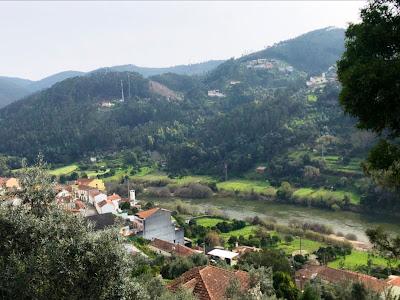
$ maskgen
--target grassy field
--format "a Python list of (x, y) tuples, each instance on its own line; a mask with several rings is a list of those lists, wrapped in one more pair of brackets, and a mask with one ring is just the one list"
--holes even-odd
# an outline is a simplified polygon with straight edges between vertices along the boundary
[(361, 196), (356, 193), (350, 191), (346, 191), (340, 190), (331, 191), (324, 189), (303, 188), (299, 188), (301, 189), (296, 190), (293, 194), (294, 197), (303, 198), (310, 198), (327, 197), (331, 196), (339, 199), (343, 199), (346, 194), (350, 197), (351, 203), (355, 204), (359, 204), (360, 202), (360, 197)]
[[(218, 223), (225, 221), (224, 219), (220, 218), (202, 217), (204, 218), (197, 218), (196, 220), (197, 224), (206, 227), (212, 227), (216, 225)], [(229, 222), (231, 221), (226, 221)]]
[(276, 189), (270, 186), (268, 182), (262, 181), (242, 180), (239, 179), (235, 180), (231, 180), (223, 182), (217, 183), (217, 188), (222, 190), (233, 191), (246, 192), (250, 192), (254, 191), (254, 192), (272, 196), (276, 194)]
[(330, 156), (325, 156), (324, 158), (326, 162), (327, 168), (333, 171), (341, 172), (345, 173), (354, 174), (362, 174), (361, 165), (360, 167), (361, 159), (353, 158), (352, 158), (349, 163), (345, 165), (340, 161), (340, 157), (335, 155), (328, 155)]
[[(362, 265), (366, 265), (368, 260), (368, 252), (362, 251), (353, 250), (351, 254), (345, 257), (344, 262), (344, 267), (347, 269), (355, 269), (357, 266)], [(387, 265), (386, 260), (382, 257), (377, 256), (372, 258), (372, 260), (373, 264), (382, 266), (386, 266)], [(340, 258), (332, 262), (328, 263), (328, 266), (334, 268), (339, 268), (341, 259)]]
[[(300, 240), (299, 238), (295, 238), (292, 242), (288, 243), (287, 243), (283, 241), (278, 245), (278, 248), (284, 250), (287, 254), (291, 254), (295, 251), (300, 249)], [(301, 242), (301, 250), (305, 250), (309, 253), (311, 253), (317, 250), (323, 245), (322, 243), (306, 239), (302, 239)]]
[(250, 225), (241, 229), (228, 232), (229, 233), (221, 233), (220, 236), (227, 240), (230, 236), (234, 236), (238, 237), (242, 235), (243, 237), (248, 238), (249, 235), (254, 234), (254, 232), (258, 226), (254, 225)]
[(98, 174), (99, 175), (103, 175), (110, 171), (110, 169), (106, 169), (105, 171), (97, 171), (99, 172), (94, 171), (90, 171), (86, 172), (86, 173), (89, 179), (90, 178), (96, 178)]
[(310, 102), (316, 102), (318, 98), (317, 97), (317, 96), (313, 94), (309, 94), (308, 96), (307, 94), (307, 100)]
[(54, 169), (49, 171), (50, 174), (55, 176), (66, 175), (71, 173), (78, 169), (78, 165), (74, 164), (71, 164), (66, 166)]

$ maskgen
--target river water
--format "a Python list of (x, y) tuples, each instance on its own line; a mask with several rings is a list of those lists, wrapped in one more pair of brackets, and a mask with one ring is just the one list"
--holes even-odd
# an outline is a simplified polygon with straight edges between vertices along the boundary
[[(335, 233), (340, 231), (345, 234), (349, 233), (353, 233), (357, 235), (359, 241), (368, 242), (368, 239), (364, 232), (368, 228), (381, 226), (390, 232), (400, 234), (400, 218), (377, 215), (368, 215), (345, 211), (332, 211), (286, 204), (282, 204), (262, 201), (250, 200), (245, 200), (237, 198), (213, 198), (209, 199), (180, 200), (184, 202), (196, 205), (202, 210), (209, 208), (217, 208), (223, 211), (229, 218), (243, 219), (256, 216), (263, 217), (272, 217), (280, 224), (286, 224), (291, 220), (295, 219), (304, 222), (317, 222), (331, 227)], [(170, 203), (176, 200), (171, 199), (165, 200), (158, 199), (154, 202), (163, 203)]]

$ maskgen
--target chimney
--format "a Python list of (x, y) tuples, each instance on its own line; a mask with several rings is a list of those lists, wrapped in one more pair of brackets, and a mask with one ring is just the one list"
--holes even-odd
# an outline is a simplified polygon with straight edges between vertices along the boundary
[(132, 203), (133, 201), (133, 205), (136, 205), (136, 201), (135, 190), (130, 190), (129, 193), (129, 199)]

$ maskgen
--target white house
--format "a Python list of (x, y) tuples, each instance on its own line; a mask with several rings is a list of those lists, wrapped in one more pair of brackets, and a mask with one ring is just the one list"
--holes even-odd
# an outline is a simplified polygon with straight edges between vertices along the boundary
[(107, 196), (106, 194), (101, 192), (98, 190), (91, 190), (89, 193), (89, 203), (93, 204), (98, 203), (104, 200), (107, 200)]
[(148, 240), (154, 240), (155, 238), (176, 244), (184, 244), (184, 232), (182, 228), (176, 228), (171, 218), (171, 211), (164, 209), (156, 207), (145, 211), (142, 211), (136, 214), (136, 219), (134, 223), (136, 223), (136, 227), (142, 230), (139, 234), (144, 238)]
[(106, 197), (108, 198), (99, 202), (95, 202), (95, 207), (97, 211), (99, 214), (110, 213), (116, 213), (119, 209), (119, 201), (121, 201), (121, 197), (118, 195), (114, 193), (113, 195)]
[(218, 90), (209, 90), (208, 92), (208, 96), (211, 97), (215, 97), (222, 98), (227, 96)]
[(239, 255), (239, 253), (236, 253), (231, 251), (220, 249), (214, 249), (206, 254), (212, 259), (217, 260), (221, 260), (225, 261), (228, 265), (234, 265), (237, 263), (237, 259)]

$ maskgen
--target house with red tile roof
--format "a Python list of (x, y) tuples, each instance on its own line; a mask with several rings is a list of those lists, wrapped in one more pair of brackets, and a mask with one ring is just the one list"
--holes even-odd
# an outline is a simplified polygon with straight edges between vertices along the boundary
[(157, 207), (136, 213), (135, 218), (136, 223), (138, 228), (143, 228), (143, 230), (137, 234), (144, 238), (152, 241), (156, 238), (162, 240), (172, 243), (177, 244), (184, 244), (184, 232), (182, 228), (177, 228), (172, 220), (171, 211)]
[(18, 179), (16, 178), (14, 178), (0, 177), (0, 190), (7, 190), (14, 189), (18, 189), (20, 188)]
[(203, 253), (203, 251), (196, 250), (185, 246), (186, 245), (176, 244), (155, 238), (149, 245), (149, 248), (153, 250), (153, 251), (157, 253), (168, 257), (173, 255), (178, 256), (183, 256), (181, 257), (190, 256), (196, 254)]
[(176, 291), (181, 288), (190, 290), (199, 300), (217, 300), (226, 299), (225, 294), (226, 290), (232, 279), (237, 279), (240, 285), (240, 289), (246, 292), (249, 288), (249, 276), (247, 272), (241, 271), (232, 271), (209, 265), (207, 266), (196, 267), (186, 272), (166, 286), (170, 291)]
[(96, 189), (94, 190), (90, 190), (89, 193), (89, 200), (88, 198), (89, 203), (94, 205), (95, 204), (100, 202), (104, 200), (107, 200), (107, 195), (104, 193)]
[(296, 284), (299, 289), (303, 290), (307, 281), (313, 280), (317, 278), (324, 282), (332, 284), (339, 284), (345, 282), (359, 282), (364, 284), (367, 288), (372, 290), (378, 293), (382, 293), (390, 287), (387, 282), (384, 281), (372, 276), (347, 270), (334, 269), (326, 266), (312, 265), (306, 265), (305, 267), (295, 272), (295, 278)]
[(119, 209), (119, 202), (121, 199), (122, 198), (118, 195), (114, 193), (113, 195), (109, 196), (105, 199), (95, 203), (95, 207), (97, 211), (99, 214), (110, 213), (116, 213)]
[(400, 276), (392, 275), (390, 275), (386, 281), (389, 286), (391, 287), (391, 291), (393, 295), (393, 296), (397, 296), (400, 300)]

